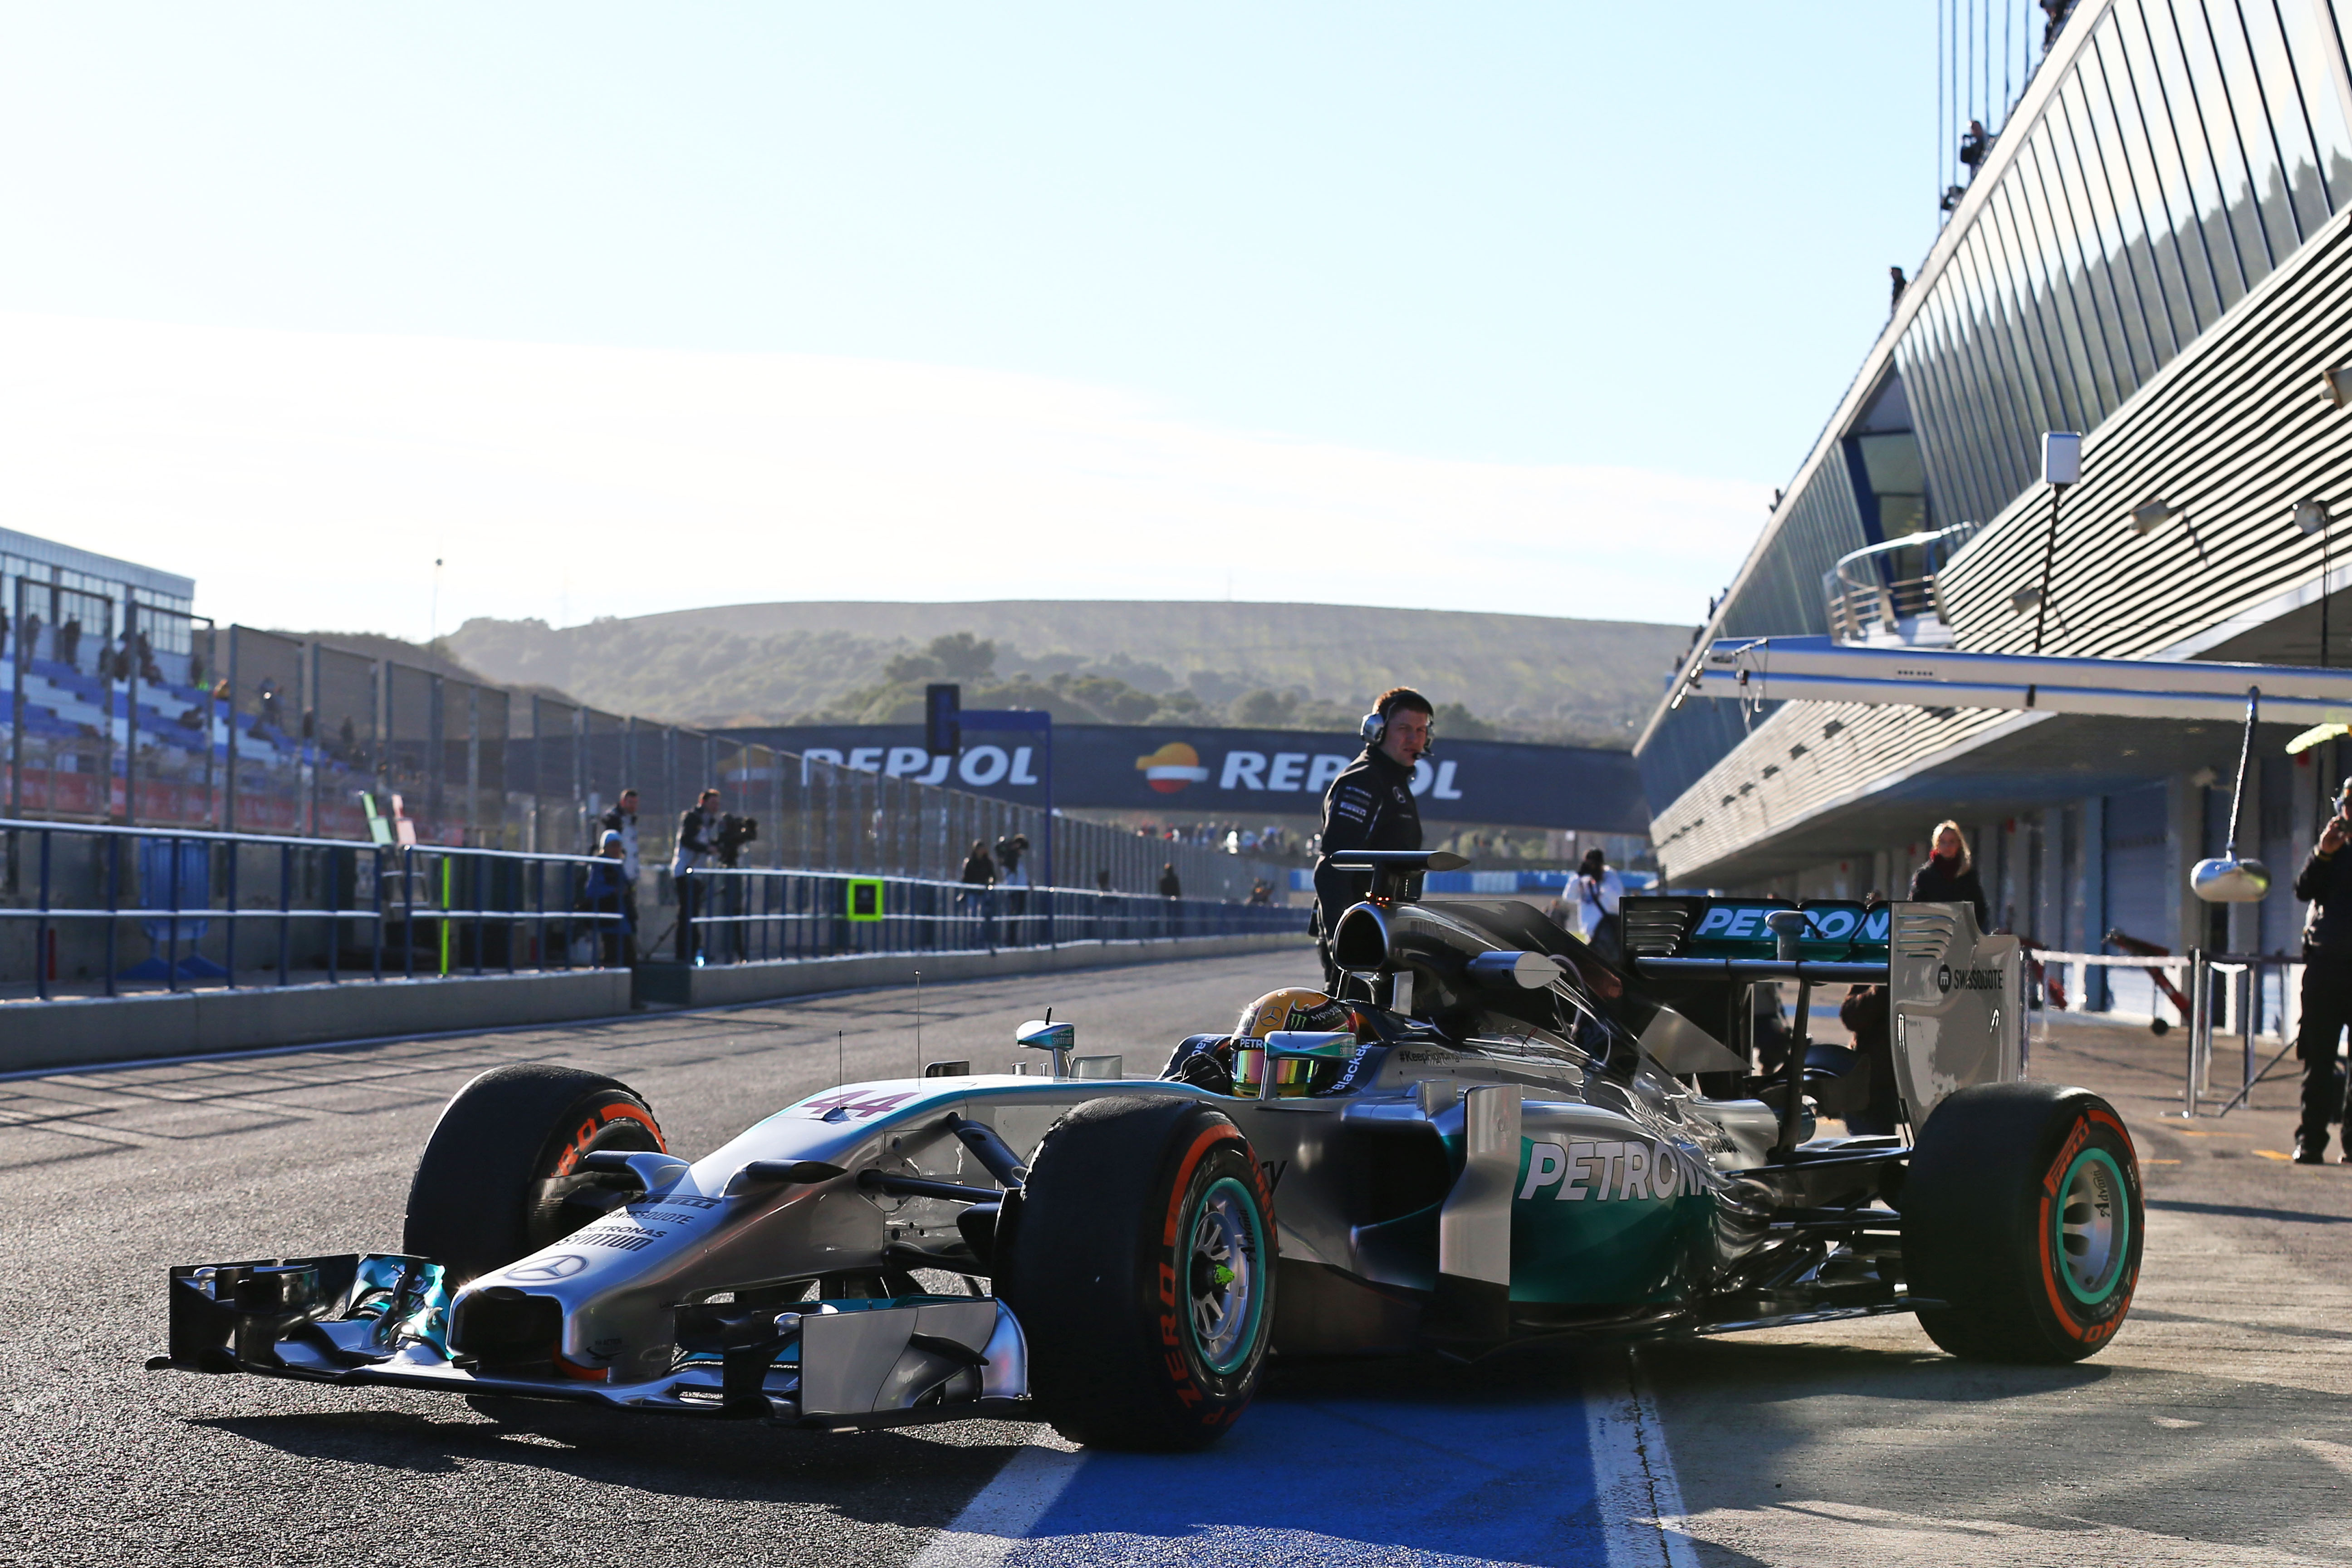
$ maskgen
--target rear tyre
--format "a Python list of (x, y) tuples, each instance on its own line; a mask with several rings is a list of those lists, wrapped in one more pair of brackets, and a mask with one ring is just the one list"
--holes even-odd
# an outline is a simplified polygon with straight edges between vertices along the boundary
[(1038, 1149), (1009, 1239), (1000, 1289), (1023, 1325), (1029, 1344), (1032, 1389), (1058, 1432), (1073, 1441), (1105, 1447), (1151, 1450), (1199, 1448), (1220, 1437), (1246, 1407), (1258, 1384), (1271, 1335), (1276, 1244), (1271, 1196), (1244, 1136), (1224, 1114), (1193, 1100), (1115, 1096), (1081, 1104), (1056, 1122)]
[(581, 1157), (592, 1152), (667, 1152), (660, 1131), (647, 1102), (614, 1079), (565, 1067), (530, 1062), (497, 1068), (471, 1080), (450, 1100), (425, 1147), (411, 1184), (403, 1249), (442, 1262), (453, 1284), (503, 1266), (552, 1243), (594, 1216), (595, 1210), (573, 1201), (595, 1191), (594, 1179), (575, 1173)]
[(2145, 1224), (2140, 1176), (2131, 1139), (2110, 1105), (2090, 1091), (2034, 1082), (1969, 1087), (1940, 1102), (1921, 1131), (1900, 1196), (1906, 1279), (1913, 1295), (1945, 1305), (1917, 1310), (1920, 1324), (1937, 1344), (1956, 1356), (2000, 1362), (2061, 1363), (2081, 1360), (2103, 1347), (2125, 1321), (2137, 1288)]

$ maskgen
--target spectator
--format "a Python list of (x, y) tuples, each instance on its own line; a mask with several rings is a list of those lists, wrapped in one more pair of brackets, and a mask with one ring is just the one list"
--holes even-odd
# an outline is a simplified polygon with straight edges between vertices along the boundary
[(1099, 891), (1106, 894), (1113, 891), (1113, 879), (1111, 871), (1107, 868), (1099, 868), (1097, 874), (1097, 885)]
[(2039, 0), (2047, 17), (2042, 42), (2045, 53), (2063, 27), (2073, 7), (2074, 0)]
[(2297, 1047), (2305, 1068), (2295, 1163), (2316, 1165), (2324, 1160), (2330, 1122), (2344, 1118), (2347, 1097), (2336, 1084), (2339, 1042), (2347, 1021), (2352, 1021), (2352, 857), (2341, 853), (2352, 840), (2352, 779), (2346, 779), (2337, 792), (2335, 811), (2293, 884), (2295, 898), (2309, 901), (2303, 937), (2304, 973)]
[(1604, 852), (1597, 847), (1586, 852), (1571, 887), (1576, 896), (1580, 933), (1599, 956), (1612, 965), (1622, 962), (1622, 911), (1623, 894), (1622, 879), (1606, 866)]
[(1907, 281), (1904, 269), (1898, 266), (1892, 266), (1888, 268), (1890, 279), (1890, 311), (1898, 304), (1906, 286)]
[(1972, 170), (1979, 166), (1989, 150), (1990, 137), (1979, 121), (1971, 119), (1959, 144), (1958, 159)]
[(712, 864), (721, 795), (717, 788), (706, 788), (699, 795), (697, 805), (681, 813), (671, 869), (678, 898), (677, 952), (679, 963), (691, 963), (698, 959), (701, 945), (694, 926), (699, 892), (692, 871)]
[(1031, 885), (1029, 874), (1024, 864), (1030, 846), (1025, 835), (1015, 833), (997, 845), (998, 885), (1005, 889), (1005, 902), (1009, 917), (1015, 922), (1013, 941), (1017, 946), (1023, 930), (1017, 922), (1025, 919), (1028, 890)]
[(1159, 880), (1158, 890), (1162, 897), (1171, 900), (1181, 899), (1181, 881), (1172, 861), (1164, 863), (1162, 872)]
[(624, 867), (625, 846), (618, 831), (602, 832), (597, 851), (599, 862), (588, 868), (577, 907), (583, 912), (619, 917), (583, 923), (595, 942), (602, 964), (612, 966), (634, 963), (635, 904)]
[(76, 616), (68, 619), (59, 628), (57, 638), (57, 652), (59, 661), (68, 665), (76, 665), (79, 647), (82, 635), (82, 625)]
[[(631, 786), (622, 789), (614, 805), (599, 816), (600, 845), (607, 838), (617, 839), (621, 851), (622, 900), (625, 910), (632, 945), (629, 962), (634, 963), (633, 936), (636, 921), (636, 889), (642, 868), (638, 817), (639, 792)], [(347, 751), (352, 747), (351, 721), (344, 720), (344, 743)]]
[(1258, 879), (1254, 881), (1248, 901), (1251, 905), (1264, 907), (1272, 905), (1274, 889), (1272, 883), (1264, 879)]
[(1915, 872), (1908, 893), (1912, 901), (1962, 902), (1972, 904), (1980, 932), (1991, 930), (1988, 902), (1973, 867), (1962, 831), (1955, 821), (1939, 822), (1933, 834), (1931, 858)]
[(985, 932), (992, 889), (997, 879), (998, 870), (984, 840), (973, 839), (961, 874), (964, 890), (958, 897), (959, 907), (980, 918)]

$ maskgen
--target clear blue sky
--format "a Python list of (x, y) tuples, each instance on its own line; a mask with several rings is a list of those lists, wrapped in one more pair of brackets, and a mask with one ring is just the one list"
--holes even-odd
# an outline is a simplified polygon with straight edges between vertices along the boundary
[(703, 350), (814, 353), (1027, 373), (1121, 388), (1190, 421), (1409, 454), (1517, 463), (1619, 464), (1700, 478), (1780, 483), (1800, 460), (1885, 314), (1885, 266), (1913, 264), (1934, 236), (1934, 18), (1928, 4), (1388, 5), (118, 5), (80, 1), (0, 10), (0, 310), (178, 322)]

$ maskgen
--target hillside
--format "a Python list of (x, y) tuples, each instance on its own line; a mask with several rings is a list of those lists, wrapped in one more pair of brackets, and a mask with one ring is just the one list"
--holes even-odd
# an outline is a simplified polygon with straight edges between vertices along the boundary
[(1402, 680), (1419, 686), (1442, 705), (1454, 734), (1626, 745), (1657, 699), (1665, 670), (1688, 645), (1688, 627), (1508, 615), (1245, 603), (995, 601), (966, 604), (794, 603), (722, 606), (553, 628), (540, 621), (471, 620), (444, 642), (449, 655), (494, 681), (561, 689), (604, 710), (690, 724), (897, 721), (914, 716), (924, 679), (961, 679), (970, 705), (1045, 707), (1068, 721), (1349, 724), (1377, 690)]

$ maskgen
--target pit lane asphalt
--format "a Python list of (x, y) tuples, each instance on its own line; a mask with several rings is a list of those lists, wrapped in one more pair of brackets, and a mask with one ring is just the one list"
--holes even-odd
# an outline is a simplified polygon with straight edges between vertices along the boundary
[[(161, 1560), (341, 1564), (401, 1562), (906, 1563), (1028, 1436), (1029, 1426), (972, 1422), (839, 1439), (727, 1423), (635, 1417), (523, 1402), (486, 1416), (461, 1400), (404, 1391), (326, 1389), (255, 1378), (144, 1372), (142, 1359), (163, 1348), (163, 1270), (173, 1262), (396, 1247), (413, 1163), (448, 1095), (478, 1072), (511, 1061), (548, 1058), (613, 1075), (648, 1097), (674, 1149), (699, 1155), (776, 1108), (843, 1079), (904, 1076), (915, 1069), (914, 992), (909, 988), (766, 1005), (283, 1055), (0, 1082), (0, 1165), (16, 1195), (0, 1258), (0, 1366), (9, 1408), (0, 1500), (0, 1561), (39, 1564)], [(1051, 1004), (1078, 1025), (1081, 1053), (1125, 1052), (1130, 1069), (1156, 1072), (1173, 1039), (1229, 1022), (1253, 995), (1301, 977), (1301, 954), (1280, 952), (923, 988), (922, 1056), (1002, 1070), (1015, 1056), (1013, 1028)]]
[[(1673, 1561), (1715, 1563), (2352, 1563), (2352, 1169), (2285, 1164), (2293, 1088), (2282, 1076), (2226, 1121), (2174, 1122), (2180, 1037), (2078, 1026), (2037, 1049), (2034, 1076), (2089, 1084), (2117, 1102), (2147, 1162), (2151, 1230), (2135, 1319), (2100, 1357), (2068, 1369), (1981, 1368), (1943, 1358), (1905, 1318), (1823, 1325), (1602, 1354), (1521, 1353), (1464, 1370), (1404, 1362), (1279, 1368), (1244, 1429), (1211, 1455), (1166, 1468), (1087, 1460), (1004, 1562), (1595, 1562), (1609, 1497), (1586, 1466), (1587, 1391), (1636, 1380), (1662, 1423), (1682, 1502), (1664, 1521)], [(414, 1157), (446, 1095), (476, 1072), (511, 1059), (558, 1059), (614, 1074), (649, 1095), (676, 1147), (699, 1153), (774, 1106), (837, 1079), (907, 1073), (914, 1062), (910, 990), (760, 1007), (0, 1083), (0, 1165), (16, 1176), (0, 1289), (0, 1366), (10, 1409), (0, 1561), (439, 1562), (908, 1563), (1035, 1430), (981, 1422), (844, 1438), (523, 1404), (484, 1414), (448, 1397), (142, 1371), (162, 1341), (162, 1269), (169, 1262), (392, 1246)], [(1267, 955), (925, 988), (924, 1057), (1004, 1063), (1013, 1025), (1051, 1003), (1079, 1024), (1082, 1050), (1122, 1051), (1143, 1070), (1182, 1032), (1223, 1024), (1251, 994), (1300, 978), (1297, 954)], [(1332, 1507), (1332, 1499), (1384, 1476), (1377, 1508)], [(1313, 1460), (1248, 1438), (1318, 1443)]]

